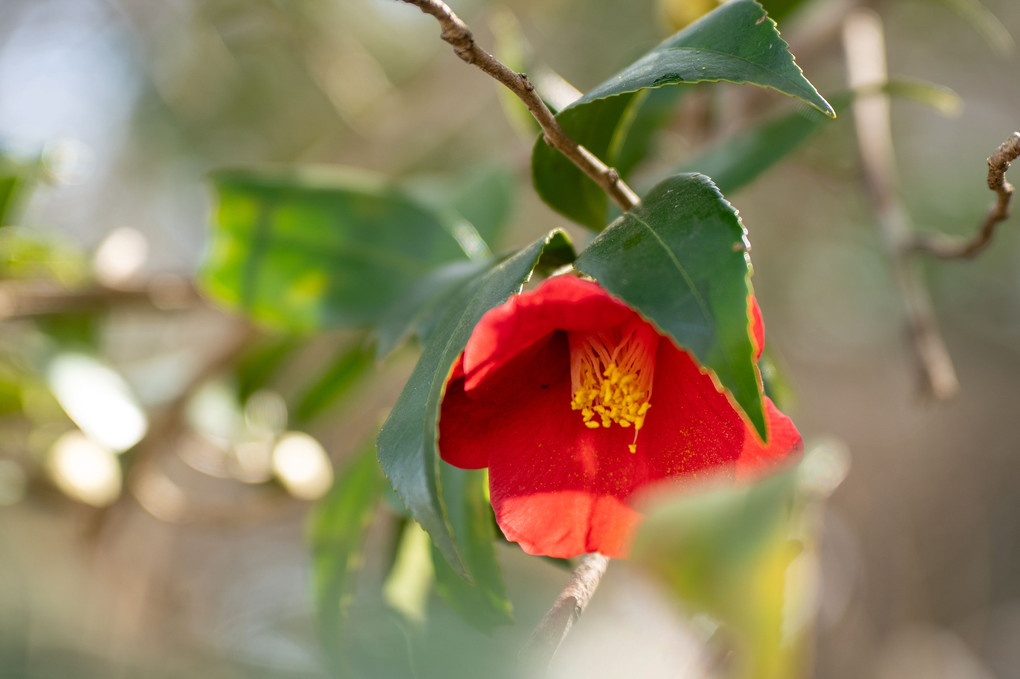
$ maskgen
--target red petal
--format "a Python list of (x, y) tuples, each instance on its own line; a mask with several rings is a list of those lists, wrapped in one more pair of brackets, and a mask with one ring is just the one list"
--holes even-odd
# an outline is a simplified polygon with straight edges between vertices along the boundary
[(733, 468), (744, 447), (744, 441), (749, 432), (743, 420), (726, 397), (718, 390), (710, 377), (702, 372), (691, 356), (670, 341), (662, 341), (657, 352), (651, 406), (637, 440), (637, 455), (649, 459), (650, 481), (690, 476), (707, 469), (724, 473)]
[[(580, 414), (570, 408), (569, 352), (564, 329), (587, 331), (615, 326), (634, 314), (595, 284), (570, 277), (557, 277), (487, 313), (470, 339), (461, 363), (456, 364), (443, 402), (440, 423), (440, 450), (444, 460), (461, 468), (490, 468), (490, 493), (497, 520), (509, 540), (518, 541), (526, 552), (566, 558), (595, 550), (612, 557), (626, 556), (631, 535), (641, 516), (627, 504), (637, 491), (665, 478), (681, 483), (704, 470), (745, 477), (777, 464), (799, 448), (800, 437), (790, 421), (766, 399), (769, 444), (762, 447), (736, 409), (688, 354), (669, 341), (659, 342), (650, 410), (637, 439), (637, 454), (629, 453), (635, 430), (618, 426), (589, 429)], [(760, 312), (753, 297), (749, 303), (750, 328), (759, 354), (764, 341)]]
[[(489, 467), (491, 499), (498, 523), (508, 539), (518, 542), (526, 552), (566, 558), (595, 550), (612, 557), (624, 556), (639, 514), (626, 504), (626, 498), (649, 478), (644, 458), (628, 452), (634, 430), (618, 427), (591, 429), (585, 427), (580, 412), (572, 411), (569, 374), (566, 370), (558, 381), (514, 398), (495, 402), (473, 399), (463, 390), (463, 380), (456, 380), (448, 387), (440, 422), (440, 452), (445, 461), (464, 468)], [(560, 359), (565, 363), (569, 360), (565, 350)]]
[(634, 313), (622, 303), (609, 296), (607, 292), (595, 283), (570, 276), (558, 276), (545, 281), (535, 289), (513, 297), (506, 303), (487, 312), (475, 328), (464, 352), (465, 386), (468, 393), (476, 389), (514, 356), (557, 330), (579, 330), (586, 331), (614, 326)]
[(737, 463), (737, 479), (752, 478), (772, 469), (793, 457), (799, 456), (803, 448), (801, 436), (790, 418), (780, 412), (769, 397), (765, 397), (764, 401), (768, 435), (768, 444), (764, 446), (749, 431), (744, 441), (744, 446)]
[[(560, 388), (569, 390), (569, 356), (565, 334), (555, 332), (545, 340), (512, 357), (497, 370), (490, 374), (490, 379), (468, 394), (462, 373), (449, 383), (441, 405), (439, 447), (442, 458), (449, 463), (462, 468), (482, 468), (488, 466), (489, 455), (494, 447), (512, 445), (513, 441), (500, 432), (507, 423), (507, 412), (514, 413), (516, 417), (528, 418), (527, 412), (545, 391)], [(527, 440), (531, 438), (526, 428), (514, 432), (514, 436)], [(569, 395), (565, 402), (569, 406)]]
[(640, 514), (626, 504), (626, 498), (647, 479), (644, 460), (627, 450), (634, 431), (617, 427), (592, 429), (585, 427), (580, 413), (570, 410), (570, 381), (563, 381), (528, 407), (507, 412), (494, 426), (492, 438), (503, 443), (494, 445), (489, 458), (490, 495), (498, 523), (508, 539), (519, 543), (525, 552), (565, 558), (596, 551), (611, 557), (624, 557)]

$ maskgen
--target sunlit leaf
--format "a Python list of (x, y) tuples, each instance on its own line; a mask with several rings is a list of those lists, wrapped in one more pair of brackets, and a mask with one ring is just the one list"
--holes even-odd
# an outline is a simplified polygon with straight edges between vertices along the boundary
[(426, 532), (414, 521), (409, 521), (405, 523), (397, 549), (393, 566), (383, 586), (383, 597), (390, 606), (409, 620), (420, 623), (425, 620), (428, 597), (433, 579), (432, 561), (430, 557), (430, 541)]
[(723, 636), (735, 652), (729, 676), (745, 679), (783, 679), (804, 674), (808, 633), (817, 608), (818, 562), (815, 546), (820, 528), (820, 502), (838, 486), (847, 472), (848, 456), (839, 444), (825, 444), (813, 447), (800, 464), (754, 482), (737, 485), (726, 479), (707, 479), (699, 486), (664, 490), (646, 497), (643, 507), (646, 517), (636, 536), (631, 555), (634, 564), (657, 579), (686, 613), (703, 612), (726, 624)]
[(464, 470), (440, 463), (441, 488), (454, 534), (459, 536), (458, 548), (474, 580), (469, 582), (456, 573), (438, 550), (432, 550), (437, 589), (449, 606), (479, 630), (489, 632), (495, 627), (512, 624), (513, 620), (511, 605), (507, 597), (495, 550), (495, 535), (491, 507), (486, 494), (487, 475), (483, 470)]
[(450, 302), (464, 285), (492, 267), (495, 260), (488, 260), (455, 262), (439, 268), (426, 278), (406, 297), (394, 305), (376, 326), (377, 356), (381, 357), (387, 355), (411, 336), (416, 336), (425, 344)]
[(378, 320), (437, 266), (467, 257), (454, 234), (458, 226), (398, 190), (372, 177), (347, 172), (303, 171), (247, 172), (239, 171), (214, 174), (217, 202), (213, 238), (201, 277), (205, 289), (222, 303), (243, 310), (259, 321), (294, 330), (310, 330), (329, 326), (364, 327)]
[[(734, 0), (725, 4), (663, 43), (613, 77), (600, 84), (558, 115), (557, 119), (570, 136), (612, 166), (619, 161), (610, 150), (626, 147), (621, 141), (634, 117), (627, 114), (639, 90), (676, 84), (715, 81), (753, 84), (770, 88), (800, 99), (828, 115), (833, 115), (832, 109), (803, 75), (765, 10), (753, 0)], [(559, 153), (545, 144), (540, 137), (533, 150), (532, 171), (536, 191), (549, 205), (566, 216), (594, 229), (601, 229), (606, 223), (607, 199), (604, 193)]]
[(457, 572), (469, 575), (469, 565), (456, 547), (461, 537), (455, 535), (437, 485), (439, 459), (437, 451), (438, 421), (441, 398), (451, 366), (463, 349), (474, 327), (486, 311), (504, 302), (527, 281), (547, 250), (560, 258), (569, 246), (562, 231), (554, 231), (463, 284), (433, 332), (412, 374), (384, 426), (378, 440), (380, 461), (391, 483), (414, 517), (428, 532), (436, 546)]
[(697, 358), (701, 365), (712, 371), (765, 440), (766, 435), (760, 384), (749, 328), (750, 262), (746, 253), (745, 232), (736, 212), (707, 177), (691, 173), (662, 181), (644, 197), (642, 205), (621, 216), (579, 254), (574, 267), (592, 277), (614, 295), (626, 301)]

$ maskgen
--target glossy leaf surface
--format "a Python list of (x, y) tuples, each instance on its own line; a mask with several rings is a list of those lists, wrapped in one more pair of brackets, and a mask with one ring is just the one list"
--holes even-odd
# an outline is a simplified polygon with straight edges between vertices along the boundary
[(745, 232), (736, 212), (706, 176), (686, 173), (662, 181), (643, 198), (643, 204), (620, 217), (579, 254), (574, 267), (597, 280), (606, 290), (628, 303), (696, 357), (702, 366), (712, 371), (762, 437), (766, 438), (761, 388), (755, 360), (755, 350), (749, 335), (750, 262), (746, 252)]
[(457, 546), (461, 536), (456, 536), (438, 486), (439, 462), (437, 447), (439, 410), (446, 380), (452, 365), (462, 351), (476, 324), (486, 311), (504, 302), (528, 280), (545, 253), (561, 258), (569, 245), (562, 231), (554, 231), (462, 285), (433, 331), (413, 372), (379, 435), (378, 444), (380, 461), (391, 483), (414, 517), (429, 533), (434, 543), (453, 568), (463, 575), (470, 575), (469, 565)]
[(387, 484), (377, 463), (374, 446), (367, 446), (337, 481), (328, 496), (320, 502), (310, 517), (309, 536), (313, 559), (317, 620), (323, 647), (335, 670), (340, 673), (347, 669), (343, 648), (344, 621), (353, 591), (353, 577), (359, 563), (368, 523), (375, 512)]
[(487, 633), (496, 627), (513, 624), (512, 611), (495, 552), (495, 532), (491, 507), (486, 494), (487, 475), (484, 470), (463, 470), (441, 462), (441, 486), (451, 525), (459, 539), (460, 552), (473, 576), (473, 582), (466, 581), (450, 566), (438, 550), (433, 549), (433, 562), (437, 589), (448, 605), (475, 628)]
[[(828, 115), (833, 115), (832, 109), (804, 76), (765, 10), (753, 0), (735, 0), (725, 4), (661, 44), (613, 77), (600, 84), (556, 117), (569, 135), (612, 166), (620, 160), (608, 152), (612, 148), (624, 148), (622, 137), (627, 135), (632, 116), (626, 115), (637, 91), (673, 84), (718, 81), (753, 84), (770, 88), (800, 99)], [(562, 214), (591, 228), (600, 229), (605, 225), (607, 198), (568, 161), (539, 139), (533, 151), (532, 164), (534, 186), (544, 201)]]

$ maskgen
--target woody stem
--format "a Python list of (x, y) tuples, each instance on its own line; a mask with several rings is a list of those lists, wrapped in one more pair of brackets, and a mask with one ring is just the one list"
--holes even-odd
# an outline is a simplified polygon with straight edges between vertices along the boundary
[(608, 166), (586, 148), (567, 135), (543, 100), (526, 74), (516, 72), (479, 47), (469, 27), (442, 0), (403, 0), (435, 18), (442, 28), (441, 38), (452, 46), (456, 55), (467, 64), (474, 65), (505, 86), (525, 104), (542, 129), (545, 142), (559, 151), (605, 191), (608, 195), (624, 212), (640, 204), (639, 196), (623, 181), (616, 169)]
[(536, 664), (547, 665), (574, 624), (580, 617), (592, 597), (608, 567), (609, 558), (596, 552), (582, 556), (570, 579), (550, 609), (533, 632), (525, 648), (525, 655)]

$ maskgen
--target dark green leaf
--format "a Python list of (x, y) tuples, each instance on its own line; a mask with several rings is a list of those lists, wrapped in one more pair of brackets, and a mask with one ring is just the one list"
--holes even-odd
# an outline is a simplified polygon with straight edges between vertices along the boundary
[(300, 342), (292, 336), (272, 336), (264, 339), (250, 349), (244, 352), (235, 367), (238, 386), (238, 400), (243, 403), (254, 393), (269, 383), (280, 368), (294, 353), (300, 347)]
[[(618, 159), (608, 152), (612, 148), (621, 148), (632, 117), (626, 113), (637, 91), (671, 84), (719, 81), (753, 84), (771, 88), (800, 99), (828, 115), (833, 115), (832, 109), (803, 75), (776, 29), (775, 23), (767, 17), (763, 8), (752, 0), (735, 0), (726, 3), (660, 45), (613, 77), (602, 83), (556, 117), (567, 133), (610, 165), (618, 164)], [(532, 160), (533, 177), (537, 193), (552, 207), (566, 216), (594, 229), (601, 229), (606, 222), (607, 197), (574, 166), (540, 139), (534, 148)]]
[(731, 194), (754, 180), (766, 170), (797, 148), (830, 119), (812, 110), (796, 110), (767, 122), (763, 125), (746, 130), (718, 144), (695, 159), (684, 161), (682, 171), (700, 173), (710, 176), (723, 194)]
[[(594, 229), (605, 227), (608, 205), (605, 192), (558, 151), (547, 145), (541, 135), (532, 150), (532, 180), (537, 193), (548, 205), (568, 218)], [(630, 93), (595, 102), (586, 106), (570, 107), (556, 117), (566, 133), (611, 166), (616, 161), (608, 153), (619, 125), (637, 95)]]
[(706, 176), (691, 174), (668, 178), (653, 188), (644, 199), (643, 204), (620, 217), (579, 254), (574, 267), (595, 279), (614, 295), (626, 301), (697, 358), (701, 365), (713, 372), (764, 440), (766, 436), (761, 389), (749, 328), (750, 262), (746, 252), (745, 231), (735, 211)]
[(441, 400), (449, 371), (466, 344), (474, 327), (485, 312), (504, 302), (526, 282), (547, 249), (561, 257), (566, 245), (565, 233), (554, 231), (464, 284), (432, 333), (414, 370), (378, 438), (379, 456), (386, 475), (415, 518), (428, 532), (436, 546), (457, 572), (469, 575), (469, 565), (456, 547), (461, 536), (455, 536), (437, 484), (439, 458), (437, 453), (438, 421)]
[(437, 589), (448, 605), (476, 629), (489, 633), (495, 627), (512, 624), (513, 618), (495, 551), (495, 532), (493, 525), (491, 507), (486, 495), (486, 473), (482, 470), (462, 470), (441, 462), (440, 469), (440, 484), (454, 534), (459, 536), (458, 546), (474, 582), (467, 581), (454, 571), (439, 551), (433, 547), (433, 562)]
[(343, 651), (343, 626), (347, 608), (353, 592), (353, 576), (360, 562), (360, 556), (368, 524), (376, 509), (387, 484), (376, 459), (374, 446), (367, 446), (337, 481), (329, 495), (319, 503), (310, 516), (309, 533), (313, 559), (316, 611), (320, 637), (327, 656), (338, 671), (342, 671), (345, 664)]
[(275, 172), (225, 172), (213, 176), (218, 200), (212, 244), (201, 276), (206, 290), (223, 303), (245, 311), (259, 321), (296, 330), (310, 330), (328, 326), (363, 327), (378, 320), (436, 266), (466, 257), (454, 234), (456, 225), (417, 203), (396, 188), (354, 173), (281, 171)]
[(377, 340), (376, 357), (386, 356), (411, 336), (416, 335), (425, 343), (449, 304), (464, 285), (492, 267), (495, 259), (455, 262), (439, 268), (426, 278), (409, 294), (395, 304), (376, 326), (375, 333)]
[(348, 393), (371, 368), (374, 363), (374, 351), (362, 342), (358, 342), (353, 346), (342, 349), (331, 360), (323, 375), (312, 384), (299, 400), (294, 414), (298, 423), (308, 422), (327, 409)]

